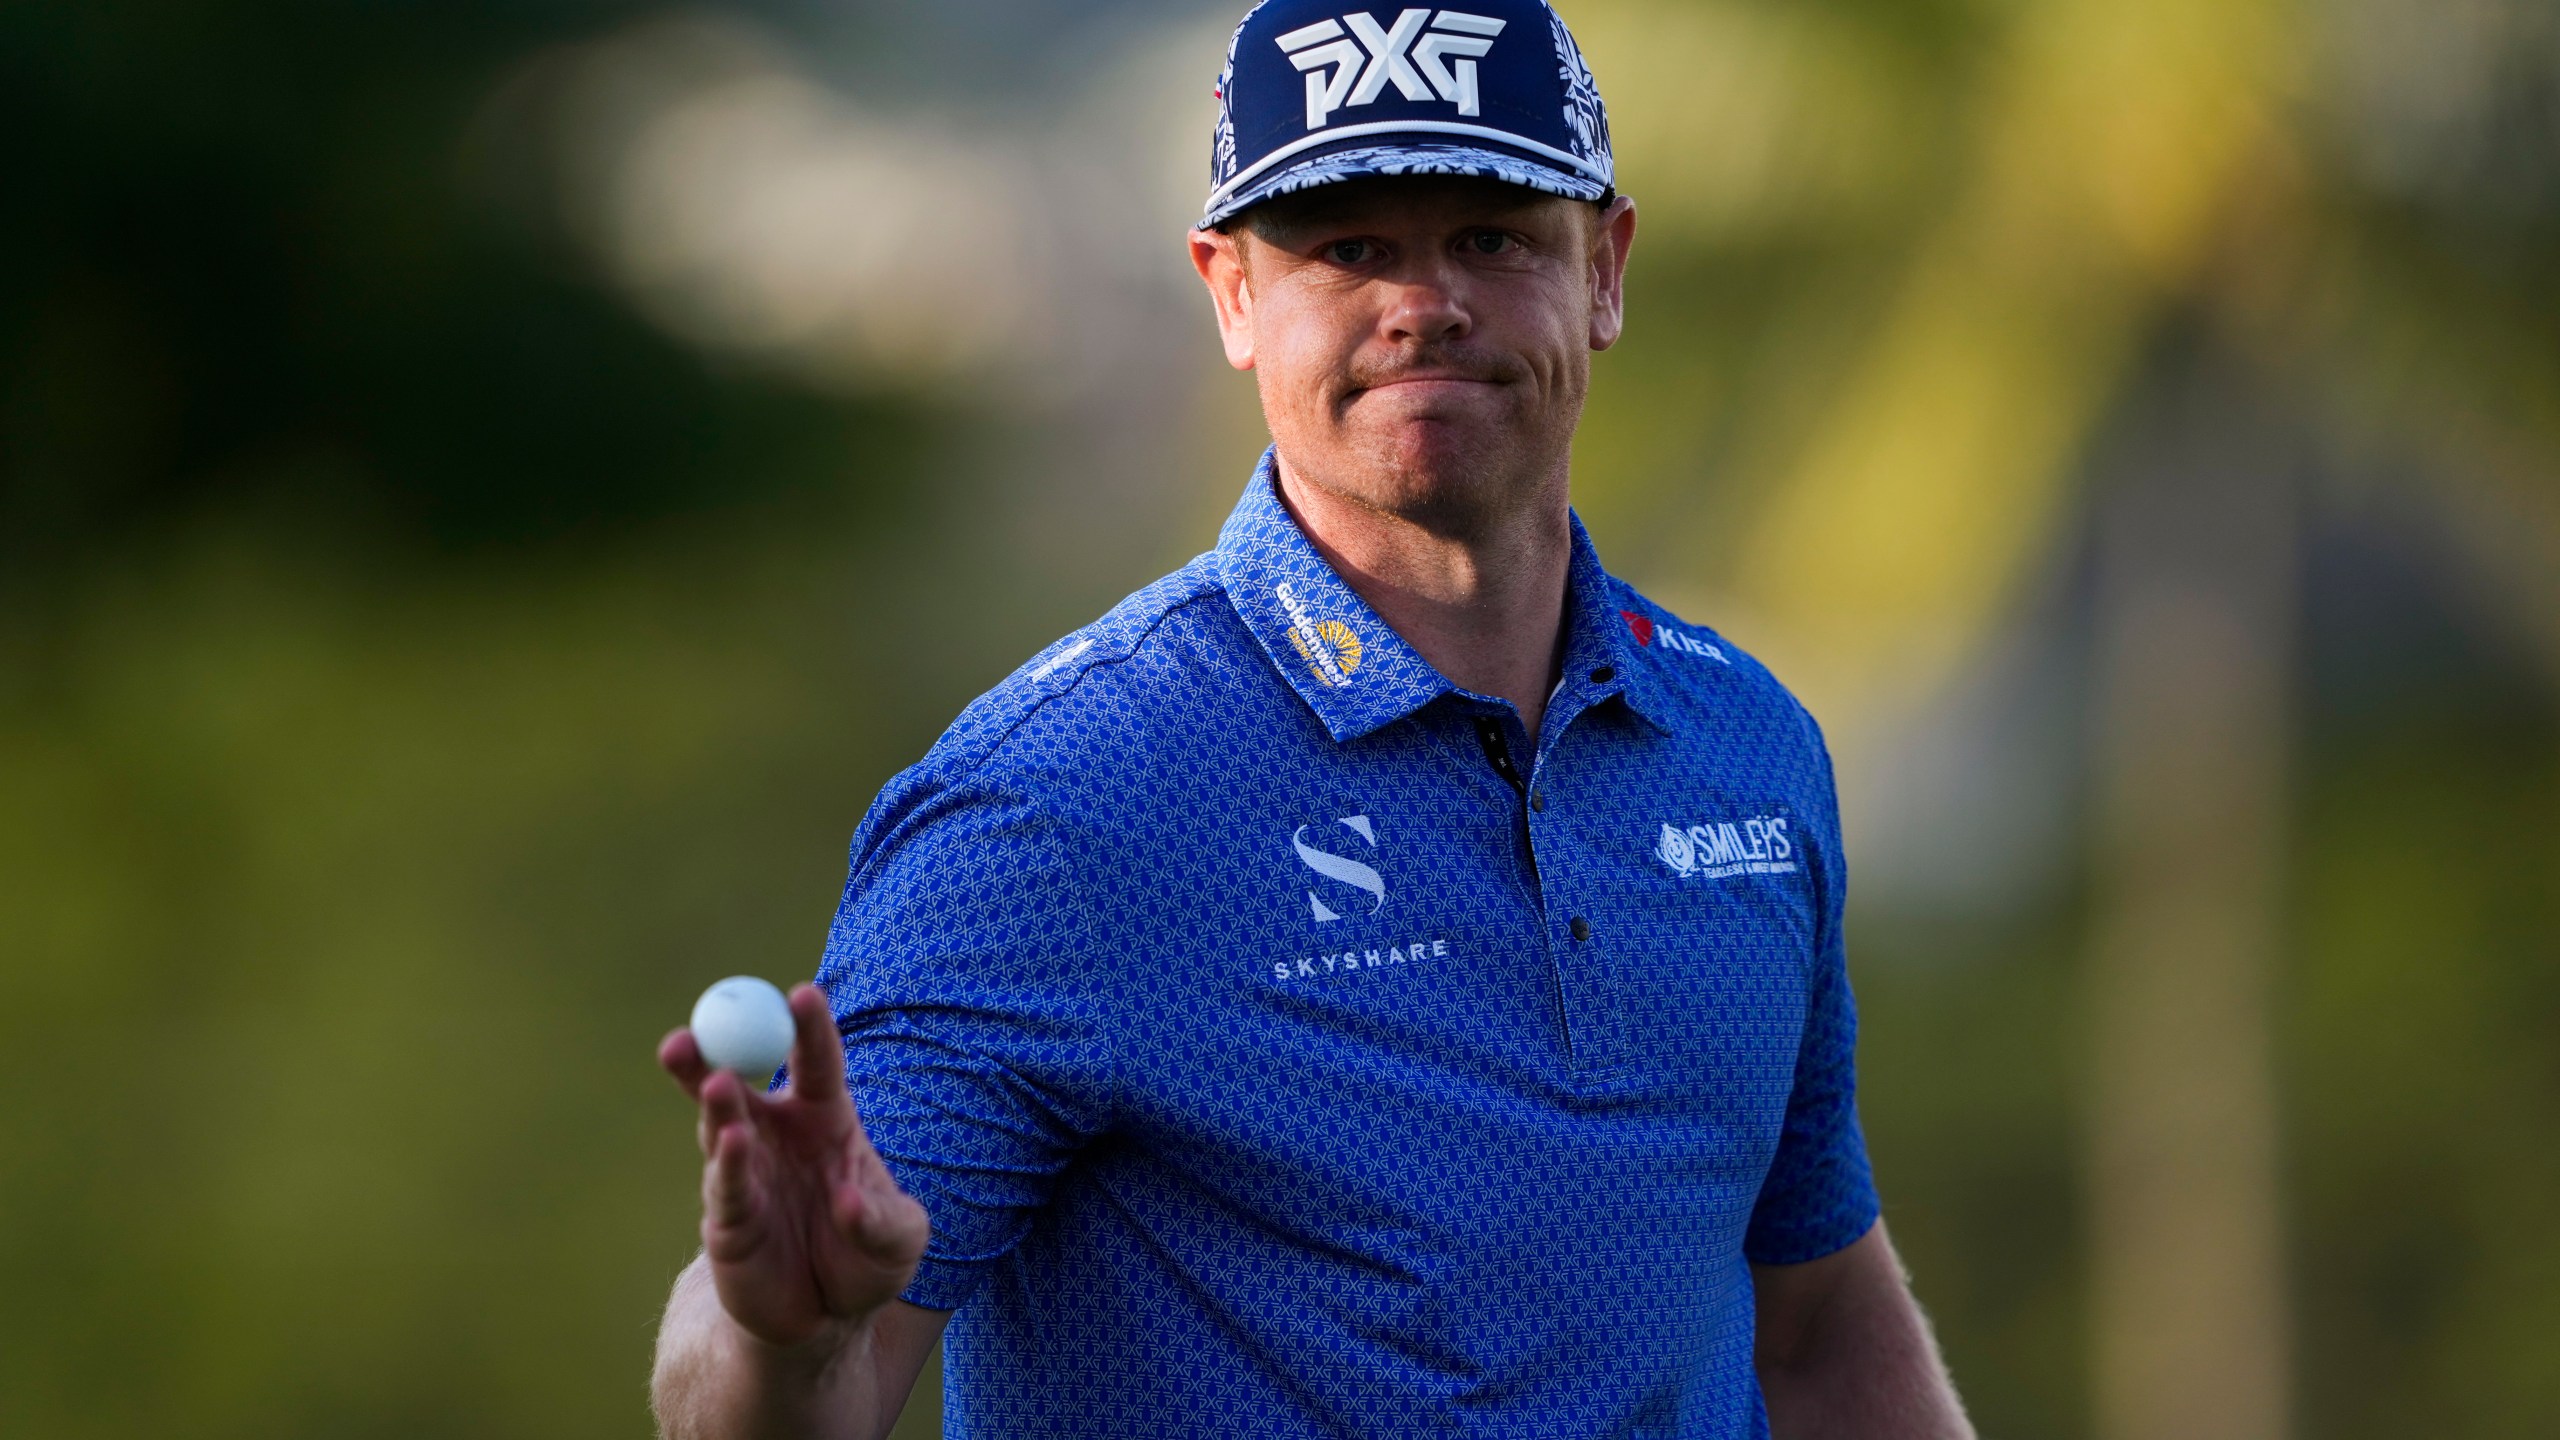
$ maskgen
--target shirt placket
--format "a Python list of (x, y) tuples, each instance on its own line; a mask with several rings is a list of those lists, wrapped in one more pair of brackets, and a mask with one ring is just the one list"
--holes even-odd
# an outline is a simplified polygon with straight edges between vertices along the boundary
[[(1515, 757), (1530, 750), (1518, 716), (1506, 710), (1478, 713), (1473, 720), (1476, 737), (1488, 764), (1510, 789), (1514, 837), (1524, 862), (1524, 881), (1535, 910), (1558, 999), (1566, 1057), (1573, 1074), (1584, 1076), (1609, 1069), (1618, 1060), (1620, 1031), (1613, 980), (1605, 945), (1581, 901), (1585, 890), (1578, 857), (1550, 780), (1560, 772), (1556, 757), (1566, 748), (1562, 733), (1538, 753), (1524, 775)], [(1571, 718), (1556, 711), (1558, 723), (1569, 726)]]
[(1573, 777), (1598, 737), (1581, 721), (1590, 700), (1569, 683), (1550, 703), (1546, 732), (1530, 774), (1524, 813), (1534, 850), (1540, 855), (1547, 937), (1575, 1019), (1573, 1067), (1579, 1077), (1613, 1070), (1623, 1058), (1624, 1034), (1611, 936), (1598, 928), (1588, 859), (1566, 814), (1588, 787), (1576, 787)]

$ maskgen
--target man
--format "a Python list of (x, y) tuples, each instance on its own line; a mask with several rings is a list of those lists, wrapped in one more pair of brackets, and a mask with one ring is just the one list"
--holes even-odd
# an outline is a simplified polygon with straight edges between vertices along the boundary
[(787, 1086), (758, 1096), (673, 1033), (660, 1057), (701, 1104), (706, 1251), (680, 1278), (663, 1326), (654, 1396), (671, 1436), (882, 1436), (942, 1337), (950, 1433), (995, 1436), (1962, 1436), (1970, 1433), (1883, 1231), (1854, 1110), (1839, 834), (1828, 762), (1813, 722), (1755, 661), (1608, 576), (1568, 506), (1568, 455), (1593, 352), (1615, 342), (1636, 212), (1613, 188), (1605, 118), (1579, 52), (1540, 0), (1372, 15), (1331, 0), (1270, 0), (1239, 26), (1222, 79), (1213, 194), (1191, 245), (1232, 364), (1255, 372), (1274, 441), (1213, 552), (1132, 597), (983, 695), (865, 816), (818, 982), (791, 997), (799, 1032)]

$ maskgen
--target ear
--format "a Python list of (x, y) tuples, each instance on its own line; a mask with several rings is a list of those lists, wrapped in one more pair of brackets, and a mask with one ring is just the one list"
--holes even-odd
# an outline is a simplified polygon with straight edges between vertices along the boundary
[(1636, 230), (1636, 212), (1633, 198), (1621, 194), (1601, 214), (1592, 243), (1590, 279), (1591, 289), (1590, 348), (1596, 352), (1614, 345), (1623, 332), (1625, 272)]
[(1223, 234), (1213, 229), (1194, 229), (1189, 234), (1189, 250), (1193, 264), (1203, 280), (1212, 299), (1224, 351), (1231, 366), (1239, 370), (1251, 370), (1255, 363), (1252, 318), (1252, 297), (1240, 247), (1252, 241), (1244, 234)]

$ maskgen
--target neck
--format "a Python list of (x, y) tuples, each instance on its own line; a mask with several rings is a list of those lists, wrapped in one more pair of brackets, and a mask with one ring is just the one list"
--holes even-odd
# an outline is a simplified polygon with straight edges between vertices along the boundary
[(1444, 677), (1465, 689), (1511, 701), (1534, 741), (1560, 664), (1571, 548), (1567, 493), (1563, 468), (1527, 502), (1457, 534), (1373, 507), (1300, 476), (1282, 456), (1277, 467), (1278, 494), (1319, 553), (1373, 610)]

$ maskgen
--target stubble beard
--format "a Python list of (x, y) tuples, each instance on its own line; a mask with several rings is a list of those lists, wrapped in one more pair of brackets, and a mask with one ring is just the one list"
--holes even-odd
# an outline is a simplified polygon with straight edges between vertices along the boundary
[[(1493, 417), (1400, 418), (1382, 426), (1364, 426), (1338, 407), (1319, 421), (1318, 448), (1283, 443), (1295, 477), (1343, 501), (1443, 538), (1465, 542), (1480, 541), (1516, 525), (1549, 487), (1561, 485), (1583, 396), (1578, 384), (1550, 414), (1523, 414), (1508, 407)], [(1520, 398), (1528, 372), (1516, 362), (1428, 356), (1429, 367), (1505, 383), (1505, 394)], [(1354, 386), (1363, 390), (1396, 374), (1423, 367), (1425, 361), (1410, 359), (1352, 372)]]

